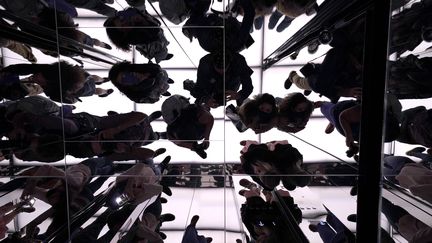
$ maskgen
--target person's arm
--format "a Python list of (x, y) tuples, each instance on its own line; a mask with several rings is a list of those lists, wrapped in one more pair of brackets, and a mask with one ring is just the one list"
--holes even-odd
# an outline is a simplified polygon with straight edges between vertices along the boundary
[(117, 114), (109, 116), (102, 117), (100, 123), (100, 128), (103, 130), (99, 133), (99, 137), (106, 139), (113, 139), (115, 135), (130, 127), (138, 124), (144, 120), (147, 116), (146, 114), (139, 112), (132, 112), (124, 114)]
[(129, 151), (126, 153), (115, 153), (105, 156), (107, 159), (115, 161), (135, 160), (144, 160), (155, 157), (156, 155), (155, 151), (152, 150), (147, 148), (141, 147), (139, 148), (133, 148)]
[(204, 138), (208, 143), (210, 135), (214, 123), (214, 119), (210, 112), (209, 112), (201, 107), (199, 107), (198, 114), (197, 113), (198, 122), (203, 125), (205, 126), (204, 133)]
[(346, 139), (346, 147), (350, 147), (354, 141), (351, 125), (355, 123), (359, 123), (361, 120), (361, 104), (360, 104), (347, 109), (340, 113), (339, 117), (339, 121), (342, 129), (343, 129)]
[(22, 193), (21, 198), (23, 198), (28, 195), (33, 195), (38, 183), (41, 179), (46, 179), (46, 177), (64, 177), (65, 175), (64, 171), (63, 171), (52, 166), (47, 165), (43, 165), (34, 173), (32, 177), (27, 180), (25, 188), (24, 188)]
[(10, 65), (2, 69), (2, 72), (14, 73), (15, 74), (21, 75), (25, 75), (37, 73), (41, 73), (46, 70), (50, 68), (53, 65), (47, 64), (17, 64), (13, 65)]

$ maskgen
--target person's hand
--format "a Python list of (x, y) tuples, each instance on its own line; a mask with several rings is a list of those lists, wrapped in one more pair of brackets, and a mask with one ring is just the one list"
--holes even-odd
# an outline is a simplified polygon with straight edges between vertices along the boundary
[(217, 108), (219, 105), (214, 98), (210, 98), (205, 104), (207, 106), (211, 108)]
[(238, 92), (230, 90), (226, 90), (225, 93), (225, 98), (227, 102), (231, 100), (236, 100), (240, 98), (240, 94)]
[(249, 190), (243, 189), (239, 191), (239, 194), (245, 197), (245, 198), (258, 197), (260, 196), (260, 192), (259, 189), (255, 188), (257, 189), (253, 188), (255, 189)]

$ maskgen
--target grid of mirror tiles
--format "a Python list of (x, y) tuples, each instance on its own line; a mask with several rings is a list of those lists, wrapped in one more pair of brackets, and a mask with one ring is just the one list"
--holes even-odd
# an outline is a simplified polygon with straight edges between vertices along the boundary
[[(242, 167), (240, 157), (243, 146), (239, 143), (249, 140), (264, 143), (274, 141), (287, 141), (302, 154), (302, 168), (306, 174), (308, 184), (291, 190), (285, 182), (301, 176), (295, 173), (276, 173), (254, 179), (272, 182), (277, 178), (277, 188), (285, 196), (288, 188), (294, 205), (301, 211), (299, 227), (310, 242), (324, 242), (313, 226), (331, 222), (330, 216), (334, 216), (355, 235), (356, 225), (348, 216), (356, 213), (355, 186), (357, 182), (357, 164), (353, 157), (347, 157), (345, 137), (336, 131), (327, 135), (325, 130), (329, 122), (317, 108), (313, 111), (306, 128), (296, 133), (286, 133), (276, 129), (258, 135), (250, 129), (240, 134), (221, 106), (210, 111), (214, 119), (205, 160), (195, 152), (162, 138), (144, 146), (138, 166), (134, 156), (119, 157), (104, 157), (87, 160), (63, 153), (70, 147), (80, 151), (97, 146), (101, 133), (93, 133), (85, 138), (67, 134), (71, 121), (60, 111), (59, 123), (50, 120), (43, 124), (62, 131), (56, 138), (62, 143), (48, 142), (49, 154), (61, 154), (61, 159), (47, 162), (26, 159), (26, 152), (33, 151), (40, 136), (33, 134), (30, 141), (12, 143), (4, 136), (2, 142), (0, 217), (2, 242), (36, 242), (48, 239), (54, 242), (81, 242), (98, 239), (102, 242), (136, 242), (140, 239), (154, 240), (163, 239), (167, 242), (189, 242), (183, 237), (193, 237), (189, 228), (200, 215), (196, 225), (199, 235), (212, 238), (213, 242), (247, 242), (252, 237), (268, 237), (263, 226), (277, 222), (278, 215), (245, 224), (246, 195), (254, 194), (262, 186), (254, 187), (244, 179), (252, 180)], [(296, 59), (286, 58), (265, 71), (261, 66), (263, 60), (312, 18), (303, 14), (292, 21), (290, 26), (281, 32), (268, 29), (269, 16), (265, 16), (263, 27), (250, 33), (255, 43), (240, 53), (253, 71), (251, 77), (254, 88), (250, 96), (265, 93), (284, 98), (288, 93), (304, 92), (293, 85), (289, 90), (284, 88), (284, 82), (292, 71), (299, 71), (307, 62), (321, 63), (331, 46), (321, 45), (316, 53), (310, 54), (304, 47)], [(200, 45), (197, 39), (190, 40), (183, 33), (182, 24), (175, 25), (162, 16), (160, 27), (169, 43), (168, 50), (174, 57), (159, 63), (173, 81), (168, 90), (171, 95), (177, 94), (195, 100), (183, 86), (184, 79), (196, 80), (201, 58), (208, 54)], [(122, 93), (109, 81), (96, 87), (107, 90), (112, 89), (113, 93), (105, 97), (88, 96), (73, 104), (73, 113), (84, 112), (106, 118), (111, 111), (121, 114), (133, 111), (149, 115), (160, 110), (167, 96), (162, 96), (156, 103), (135, 103)], [(107, 17), (85, 9), (77, 8), (78, 16), (73, 18), (79, 31), (110, 45), (112, 49), (93, 47), (109, 55), (101, 57), (109, 62), (126, 61), (138, 64), (150, 62), (134, 48), (127, 52), (119, 49), (108, 38), (104, 24)], [(393, 177), (397, 174), (388, 174), (385, 179), (384, 199), (402, 207), (427, 227), (432, 225), (432, 209), (430, 199), (401, 188)], [(112, 64), (88, 58), (60, 56), (55, 57), (33, 47), (32, 52), (38, 64), (49, 64), (61, 61), (80, 66), (91, 75), (107, 78)], [(422, 159), (404, 154), (409, 150), (419, 146), (394, 142), (385, 144), (383, 153), (407, 157), (419, 164)], [(28, 60), (7, 48), (1, 47), (2, 67), (19, 64), (31, 64)], [(432, 109), (431, 99), (400, 100), (403, 111), (421, 105)], [(100, 149), (114, 149), (118, 155), (128, 153), (120, 144), (125, 142), (111, 139), (102, 144)], [(44, 121), (40, 117), (24, 120), (19, 114), (1, 118), (6, 122), (33, 124)], [(396, 242), (408, 242), (387, 222), (386, 217), (382, 217), (382, 228), (391, 234)], [(160, 117), (150, 123), (153, 131), (160, 133), (167, 131), (167, 123)], [(160, 19), (159, 2), (145, 2), (148, 13)], [(129, 6), (124, 0), (117, 0), (109, 6), (120, 12)], [(312, 101), (329, 101), (313, 92), (306, 98)], [(412, 53), (419, 53), (432, 45), (423, 41)], [(16, 125), (13, 136), (8, 133), (12, 130), (2, 131), (4, 135), (16, 137), (24, 136)], [(212, 9), (219, 10), (231, 3), (214, 1)], [(431, 186), (431, 171), (424, 175), (425, 186)], [(167, 151), (151, 159), (144, 159), (162, 148)], [(121, 128), (134, 117), (128, 117), (113, 128)], [(203, 29), (223, 29), (223, 26), (199, 26)], [(18, 77), (23, 80), (33, 74), (29, 72)], [(261, 199), (272, 197), (267, 193), (261, 193)], [(406, 176), (420, 176), (416, 170)], [(63, 81), (58, 76), (57, 87)], [(129, 139), (128, 143), (142, 143)], [(9, 154), (20, 148), (16, 155)], [(260, 168), (255, 168), (254, 173), (259, 173)], [(227, 105), (236, 103), (230, 100)]]

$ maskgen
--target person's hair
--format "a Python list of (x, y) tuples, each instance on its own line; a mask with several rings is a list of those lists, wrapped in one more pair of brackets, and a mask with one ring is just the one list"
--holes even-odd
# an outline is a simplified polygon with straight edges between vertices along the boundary
[(263, 183), (265, 185), (269, 188), (274, 188), (279, 185), (281, 178), (281, 176), (279, 176), (274, 172), (268, 172), (261, 176), (259, 176), (260, 179)]
[[(144, 44), (149, 43), (153, 41), (158, 40), (158, 34), (160, 30), (158, 20), (146, 14), (141, 13), (138, 9), (132, 8), (128, 8), (119, 12), (118, 12), (116, 16), (109, 17), (104, 23), (104, 27), (106, 27), (106, 32), (111, 42), (118, 48), (124, 51), (130, 51), (131, 45), (136, 44)], [(131, 22), (131, 26), (150, 27), (154, 28), (132, 28), (125, 32), (123, 27), (115, 26), (115, 21), (120, 18), (119, 13), (126, 11), (133, 11), (136, 10), (136, 14), (140, 14), (147, 21), (144, 25), (141, 23), (137, 25)]]
[(53, 30), (57, 30), (60, 35), (77, 41), (82, 43), (84, 37), (82, 33), (76, 29), (76, 26), (74, 22), (72, 17), (68, 14), (51, 8), (44, 8), (38, 15), (39, 20), (38, 24)]
[[(77, 86), (81, 83), (85, 82), (85, 72), (80, 66), (72, 65), (64, 61), (59, 61), (61, 62), (52, 63), (53, 66), (60, 65), (60, 74), (61, 88), (60, 83), (56, 80), (50, 80), (49, 84), (44, 88), (44, 93), (48, 96), (53, 100), (58, 102), (73, 103), (75, 102), (72, 97), (67, 97), (66, 92), (68, 91), (72, 92), (77, 91)], [(48, 79), (52, 79), (54, 77), (45, 77)], [(62, 92), (62, 98), (60, 95), (60, 89)]]
[(198, 105), (194, 104), (190, 104), (185, 108), (181, 110), (181, 113), (173, 123), (167, 126), (167, 130), (168, 134), (175, 135), (176, 139), (187, 140), (199, 140), (203, 138), (204, 125), (197, 122), (197, 115), (199, 111)]
[(131, 47), (127, 39), (127, 33), (126, 33), (120, 28), (114, 26), (114, 21), (116, 21), (118, 17), (114, 16), (115, 17), (108, 17), (104, 23), (104, 27), (106, 27), (106, 32), (111, 42), (118, 48), (124, 51), (130, 51)]
[[(302, 121), (309, 118), (313, 110), (313, 103), (306, 98), (303, 94), (299, 93), (293, 93), (289, 94), (283, 99), (279, 105), (279, 116), (282, 117), (287, 118), (290, 120), (298, 120)], [(295, 107), (302, 103), (306, 103), (308, 104), (307, 109), (303, 112), (297, 112), (295, 111)]]
[[(253, 97), (253, 99), (243, 103), (239, 108), (238, 113), (242, 121), (246, 126), (252, 123), (257, 116), (260, 123), (267, 123), (277, 116), (277, 110), (275, 98), (271, 95), (267, 93), (263, 93), (265, 94), (260, 94)], [(268, 114), (264, 114), (259, 110), (259, 106), (264, 103), (269, 103), (272, 107), (272, 112)]]

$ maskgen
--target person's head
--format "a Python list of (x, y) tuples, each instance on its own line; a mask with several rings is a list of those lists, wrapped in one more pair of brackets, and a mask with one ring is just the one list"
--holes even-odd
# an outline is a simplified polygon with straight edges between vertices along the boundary
[(306, 98), (303, 94), (299, 93), (291, 93), (285, 97), (279, 105), (279, 112), (278, 114), (280, 122), (279, 121), (280, 125), (285, 125), (289, 123), (302, 123), (303, 121), (307, 121), (312, 113), (313, 109), (313, 103)]
[(277, 114), (277, 109), (275, 100), (273, 96), (269, 94), (265, 93), (265, 94), (256, 95), (253, 99), (243, 103), (239, 109), (239, 115), (243, 123), (248, 127), (253, 129), (258, 127), (262, 124), (267, 124), (272, 122), (276, 118)]
[(160, 31), (153, 28), (132, 28), (135, 27), (157, 27), (158, 23), (154, 21), (154, 20), (143, 14), (136, 8), (128, 8), (117, 12), (116, 16), (110, 17), (104, 22), (104, 27), (106, 27), (106, 31), (108, 36), (112, 43), (116, 45), (116, 47), (124, 51), (130, 51), (132, 44), (136, 44), (145, 43), (147, 38), (153, 38), (156, 31)]

